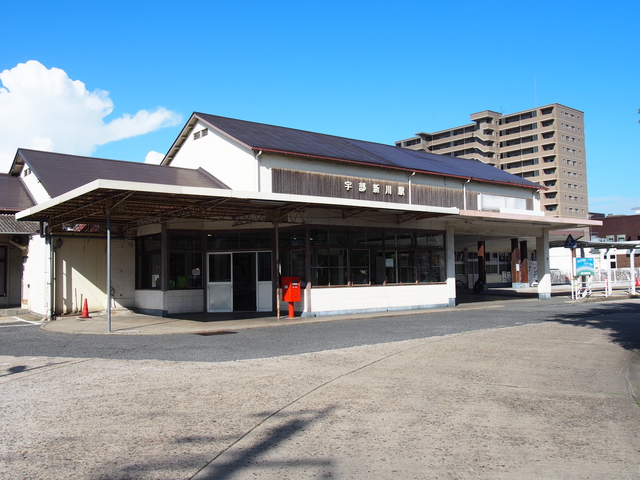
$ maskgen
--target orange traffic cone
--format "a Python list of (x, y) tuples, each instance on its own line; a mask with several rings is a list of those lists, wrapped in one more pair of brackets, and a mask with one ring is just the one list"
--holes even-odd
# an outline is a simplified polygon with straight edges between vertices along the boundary
[(88, 302), (86, 298), (84, 300), (83, 310), (82, 308), (82, 314), (80, 318), (91, 318), (89, 315), (88, 306)]
[(640, 287), (640, 279), (637, 275), (635, 278), (635, 285), (636, 287)]

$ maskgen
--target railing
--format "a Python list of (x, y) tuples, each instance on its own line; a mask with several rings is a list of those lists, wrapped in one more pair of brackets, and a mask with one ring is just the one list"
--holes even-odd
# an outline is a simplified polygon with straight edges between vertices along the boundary
[(640, 291), (640, 286), (634, 289), (634, 285), (630, 279), (610, 279), (600, 280), (588, 275), (587, 277), (576, 277), (572, 282), (572, 299), (576, 299), (592, 297), (627, 296)]

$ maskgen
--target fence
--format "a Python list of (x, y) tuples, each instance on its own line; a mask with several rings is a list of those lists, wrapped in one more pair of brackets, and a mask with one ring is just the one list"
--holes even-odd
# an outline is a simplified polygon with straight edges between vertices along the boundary
[(632, 274), (630, 268), (620, 268), (622, 269), (598, 270), (593, 276), (575, 277), (572, 282), (572, 298), (574, 299), (601, 296), (607, 297), (612, 296), (626, 296), (640, 292), (639, 277), (640, 279), (640, 269), (635, 268), (635, 280), (632, 282)]

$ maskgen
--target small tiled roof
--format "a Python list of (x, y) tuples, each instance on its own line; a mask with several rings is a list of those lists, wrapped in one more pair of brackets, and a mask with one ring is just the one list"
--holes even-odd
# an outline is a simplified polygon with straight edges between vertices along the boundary
[(35, 203), (30, 196), (20, 177), (4, 174), (0, 174), (0, 212), (9, 213), (14, 213), (31, 207), (35, 205)]
[(37, 177), (50, 196), (53, 198), (98, 179), (128, 181), (143, 183), (228, 189), (230, 188), (202, 168), (197, 170), (182, 168), (80, 156), (38, 151), (25, 149), (19, 149), (17, 154)]
[(38, 232), (39, 225), (37, 222), (27, 221), (16, 221), (13, 214), (0, 214), (0, 234), (30, 234)]
[(396, 147), (388, 145), (263, 124), (195, 112), (193, 115), (255, 150), (272, 151), (341, 161), (441, 175), (475, 179), (488, 182), (503, 183), (538, 189), (544, 187), (515, 175), (508, 173), (477, 160), (446, 156)]

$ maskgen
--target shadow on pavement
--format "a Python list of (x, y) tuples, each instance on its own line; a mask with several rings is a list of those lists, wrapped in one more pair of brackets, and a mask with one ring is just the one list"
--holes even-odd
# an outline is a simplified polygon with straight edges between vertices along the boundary
[[(307, 410), (288, 415), (281, 413), (266, 418), (277, 420), (284, 417), (290, 417), (264, 433), (260, 432), (260, 423), (241, 437), (227, 437), (223, 439), (228, 445), (212, 459), (203, 454), (185, 456), (178, 461), (164, 457), (155, 461), (125, 465), (112, 468), (107, 472), (102, 471), (92, 477), (101, 480), (126, 479), (145, 477), (150, 473), (165, 474), (174, 469), (176, 464), (189, 465), (193, 467), (206, 465), (189, 479), (194, 480), (226, 480), (248, 467), (259, 478), (259, 470), (268, 470), (271, 474), (279, 469), (285, 469), (290, 474), (292, 470), (297, 468), (312, 469), (316, 472), (315, 478), (336, 478), (335, 464), (330, 460), (319, 460), (315, 458), (301, 458), (292, 456), (282, 460), (268, 460), (268, 453), (307, 428), (312, 424), (325, 418), (336, 408), (334, 404), (320, 410)], [(175, 439), (175, 443), (201, 443), (201, 451), (206, 450), (208, 441), (221, 440), (219, 436), (213, 435), (204, 437), (183, 437)], [(243, 447), (237, 445), (247, 436), (253, 434), (257, 440), (251, 445)]]
[(640, 348), (640, 304), (617, 302), (613, 303), (602, 302), (592, 305), (585, 311), (573, 314), (558, 314), (547, 320), (566, 325), (600, 329), (609, 331), (609, 335), (612, 341), (626, 349), (632, 351)]
[[(266, 437), (247, 448), (238, 448), (236, 453), (232, 453), (227, 460), (224, 453), (214, 459), (211, 463), (195, 476), (192, 480), (224, 480), (241, 470), (249, 467), (256, 474), (257, 462), (261, 469), (273, 470), (279, 468), (311, 467), (322, 472), (317, 478), (334, 478), (333, 466), (331, 460), (325, 460), (294, 458), (280, 461), (271, 461), (259, 458), (282, 443), (330, 414), (337, 407), (329, 406), (321, 410), (300, 412), (294, 415), (284, 423), (268, 431)], [(220, 462), (216, 462), (218, 458), (222, 458)]]

